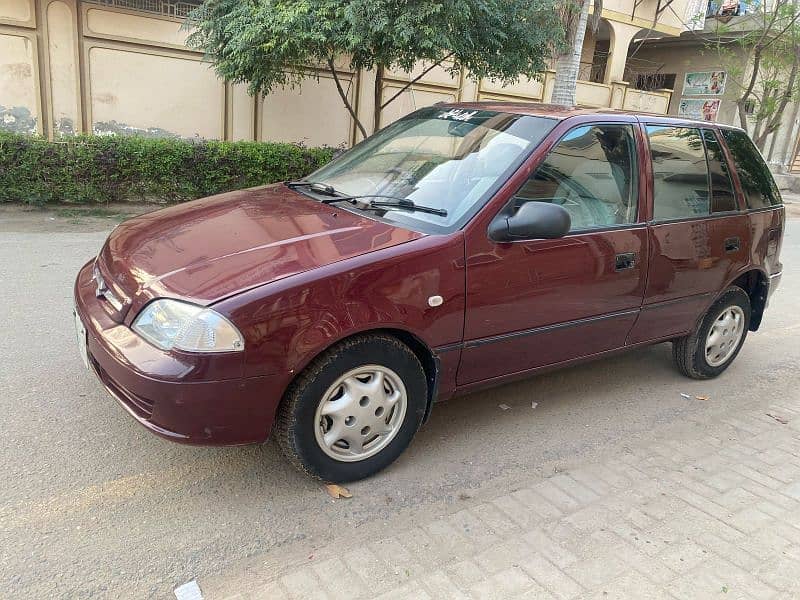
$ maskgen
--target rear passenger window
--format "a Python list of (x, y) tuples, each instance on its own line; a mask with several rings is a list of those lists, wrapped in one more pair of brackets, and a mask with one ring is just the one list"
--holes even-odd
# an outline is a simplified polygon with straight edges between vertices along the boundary
[(734, 211), (739, 210), (729, 171), (727, 162), (715, 134), (712, 130), (704, 129), (703, 133), (707, 154), (711, 188), (711, 213)]
[(637, 181), (635, 140), (632, 127), (628, 125), (609, 124), (580, 126), (568, 132), (551, 151), (513, 198), (515, 211), (524, 203), (532, 201), (560, 204), (570, 215), (572, 231), (612, 226), (636, 222), (637, 216)]
[(748, 208), (755, 209), (781, 204), (780, 194), (769, 170), (760, 153), (747, 134), (742, 131), (723, 129), (722, 134), (732, 154), (735, 166), (745, 197)]
[(703, 141), (699, 129), (694, 128), (647, 125), (653, 170), (654, 198), (654, 220), (668, 220), (709, 215), (709, 176)]

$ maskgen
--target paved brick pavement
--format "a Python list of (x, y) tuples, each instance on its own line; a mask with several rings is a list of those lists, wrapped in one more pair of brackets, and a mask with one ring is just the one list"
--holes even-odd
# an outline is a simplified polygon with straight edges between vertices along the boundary
[(282, 570), (273, 568), (217, 586), (214, 597), (238, 600), (336, 598), (424, 599), (497, 598), (692, 599), (715, 598), (800, 599), (800, 396), (730, 415), (722, 411), (710, 422), (687, 423), (690, 433), (677, 438), (655, 439), (630, 448), (623, 444), (602, 463), (582, 465), (544, 479), (537, 477), (529, 486), (432, 520), (377, 542), (322, 548), (305, 562)]

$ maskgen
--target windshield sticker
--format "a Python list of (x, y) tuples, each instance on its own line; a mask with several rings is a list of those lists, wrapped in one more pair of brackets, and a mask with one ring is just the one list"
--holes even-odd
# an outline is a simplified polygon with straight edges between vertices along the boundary
[(470, 111), (462, 109), (452, 109), (438, 115), (437, 118), (442, 119), (454, 120), (459, 121), (468, 121), (479, 112), (478, 110)]

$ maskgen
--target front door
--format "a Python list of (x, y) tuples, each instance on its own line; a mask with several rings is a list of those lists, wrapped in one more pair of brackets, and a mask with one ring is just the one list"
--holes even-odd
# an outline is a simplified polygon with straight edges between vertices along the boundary
[(511, 199), (513, 211), (526, 202), (548, 202), (561, 204), (571, 216), (571, 233), (560, 239), (497, 243), (490, 240), (485, 230), (474, 229), (467, 237), (467, 299), (464, 345), (458, 376), (459, 386), (599, 353), (621, 347), (638, 314), (642, 302), (648, 259), (647, 228), (639, 219), (639, 186), (636, 132), (632, 124), (612, 123), (577, 126), (565, 134)]

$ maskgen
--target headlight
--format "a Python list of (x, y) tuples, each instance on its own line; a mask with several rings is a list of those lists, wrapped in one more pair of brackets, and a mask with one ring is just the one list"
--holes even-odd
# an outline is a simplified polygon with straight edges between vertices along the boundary
[(240, 351), (244, 349), (244, 340), (237, 328), (224, 317), (211, 309), (181, 301), (169, 299), (158, 299), (148, 304), (139, 314), (133, 322), (132, 329), (155, 346), (165, 350), (174, 348), (194, 352), (221, 352)]

